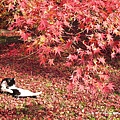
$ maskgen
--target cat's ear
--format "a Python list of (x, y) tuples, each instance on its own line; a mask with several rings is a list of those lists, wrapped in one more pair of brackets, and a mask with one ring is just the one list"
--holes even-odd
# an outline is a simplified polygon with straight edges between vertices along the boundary
[(13, 78), (11, 79), (15, 81), (15, 78)]
[(7, 82), (7, 80), (9, 78), (4, 78), (3, 80), (2, 78), (1, 85), (3, 82)]

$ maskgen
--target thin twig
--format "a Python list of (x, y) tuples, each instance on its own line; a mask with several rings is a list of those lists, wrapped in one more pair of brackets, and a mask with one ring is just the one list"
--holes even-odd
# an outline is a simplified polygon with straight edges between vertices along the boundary
[(18, 59), (19, 60), (21, 60), (27, 58), (36, 53), (38, 52), (36, 51), (34, 52), (32, 52), (32, 53), (28, 55)]

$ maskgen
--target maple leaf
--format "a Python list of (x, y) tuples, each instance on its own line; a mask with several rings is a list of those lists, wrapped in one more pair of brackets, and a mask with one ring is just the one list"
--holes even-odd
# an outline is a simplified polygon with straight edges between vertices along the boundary
[(25, 31), (20, 30), (20, 34), (22, 39), (26, 41), (27, 39), (28, 41), (28, 37), (31, 35), (28, 33), (23, 32)]
[(10, 25), (8, 29), (9, 30), (13, 30), (14, 26), (13, 28), (13, 25)]
[(72, 64), (72, 62), (67, 62), (64, 64), (66, 67), (70, 67)]
[(54, 59), (49, 59), (48, 62), (50, 65), (50, 66), (54, 65)]
[(98, 88), (101, 92), (103, 88), (103, 84), (101, 82), (97, 82), (95, 83), (97, 88)]
[(66, 44), (66, 48), (70, 48), (72, 44), (72, 41), (68, 40)]
[(111, 38), (108, 42), (109, 45), (112, 46), (114, 45), (114, 42)]
[(103, 93), (109, 93), (113, 91), (114, 90), (114, 86), (113, 83), (108, 83), (106, 86), (105, 84), (102, 90)]
[(95, 54), (101, 53), (100, 52), (101, 49), (100, 48), (95, 48), (93, 49), (94, 53)]
[(108, 32), (107, 36), (107, 40), (113, 40), (112, 35), (111, 36)]
[(38, 41), (38, 45), (43, 45), (45, 43), (46, 39), (45, 35), (41, 35)]
[(39, 57), (40, 61), (39, 59), (40, 63), (41, 66), (43, 64), (44, 66), (46, 62), (46, 58), (44, 56), (40, 57), (39, 55), (40, 59)]
[(77, 60), (78, 56), (77, 55), (73, 55), (69, 54), (69, 56), (67, 58), (71, 61)]
[[(15, 23), (14, 23), (15, 25), (14, 26), (17, 26), (20, 27), (25, 21), (24, 17), (21, 16), (17, 16), (17, 17), (15, 15), (16, 19), (15, 19), (16, 20)], [(17, 18), (18, 17), (18, 18)]]
[(15, 6), (11, 3), (10, 3), (8, 7), (8, 11), (13, 10)]
[(57, 54), (59, 54), (61, 57), (61, 52), (63, 52), (63, 50), (61, 46), (57, 46), (59, 47), (54, 47), (55, 56)]
[(23, 10), (25, 9), (22, 9), (27, 7), (27, 2), (29, 1), (25, 0), (23, 1), (18, 1), (18, 2), (20, 5), (20, 9)]
[(106, 62), (105, 63), (105, 58), (103, 57), (101, 57), (96, 59), (100, 60), (98, 61), (100, 62), (104, 65)]
[(79, 79), (81, 76), (82, 78), (82, 69), (80, 68), (78, 68), (73, 72), (76, 73), (76, 77)]
[(115, 52), (111, 53), (111, 58), (115, 58), (116, 56)]
[(118, 52), (120, 55), (120, 48), (115, 47), (117, 48), (115, 48), (117, 54)]
[(31, 19), (27, 19), (26, 23), (30, 25), (34, 24), (36, 22)]
[(103, 93), (109, 93), (110, 91), (108, 87), (106, 86), (104, 86), (102, 90)]
[(120, 35), (120, 32), (116, 29), (114, 29), (113, 32), (114, 34), (119, 35)]
[(8, 56), (14, 56), (18, 55), (18, 50), (14, 48), (13, 50), (10, 50), (8, 54), (10, 55)]
[(42, 18), (38, 27), (38, 30), (42, 31), (40, 30), (44, 30), (48, 27), (46, 27), (48, 23), (47, 24), (47, 20), (43, 19)]
[(67, 86), (67, 91), (69, 92), (73, 90), (74, 86), (74, 84), (73, 83), (69, 83)]
[(42, 49), (44, 54), (49, 55), (51, 53), (52, 49), (51, 47), (47, 46), (41, 46)]
[(95, 35), (99, 38), (98, 39), (103, 41), (105, 37), (106, 36), (102, 33), (98, 33)]
[(85, 87), (83, 85), (79, 84), (79, 89), (80, 91), (84, 91), (85, 89)]
[(105, 74), (101, 74), (99, 75), (101, 80), (108, 80), (109, 79), (109, 75)]
[(32, 52), (33, 52), (33, 47), (31, 46), (27, 46), (27, 48), (25, 52), (29, 54)]
[(110, 90), (114, 90), (114, 86), (113, 83), (108, 83), (107, 86), (109, 89)]
[(38, 56), (40, 65), (43, 65), (41, 64), (45, 65), (47, 59), (46, 58), (44, 54), (41, 50), (40, 48), (38, 51)]
[(105, 49), (106, 47), (106, 45), (104, 41), (101, 41), (98, 43), (100, 48)]
[(96, 27), (96, 29), (100, 30), (101, 28), (102, 27), (98, 24), (94, 26)]

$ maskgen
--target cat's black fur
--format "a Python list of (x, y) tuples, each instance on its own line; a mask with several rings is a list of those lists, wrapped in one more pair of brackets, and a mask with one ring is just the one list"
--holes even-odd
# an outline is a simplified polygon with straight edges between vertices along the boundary
[(4, 78), (1, 83), (1, 84), (5, 81), (6, 81), (8, 86), (12, 86), (16, 83), (15, 82), (14, 78)]
[(16, 95), (20, 95), (20, 94), (19, 90), (15, 89), (11, 89), (13, 92), (14, 97)]
[(4, 92), (9, 94), (13, 96), (13, 97), (17, 97), (21, 98), (22, 96), (22, 98), (27, 97), (31, 97), (36, 98), (40, 93), (41, 95), (41, 92), (35, 93), (31, 92), (31, 91), (19, 88), (15, 86), (15, 79), (13, 78), (5, 78), (1, 81), (0, 88), (0, 92)]
[[(3, 93), (1, 92), (6, 92), (8, 91), (3, 91), (3, 86), (4, 86), (5, 89), (4, 90), (10, 89), (8, 88), (14, 85), (15, 85), (15, 81), (14, 78), (5, 78), (1, 81), (0, 88), (0, 92)], [(4, 84), (5, 85), (3, 85), (3, 84)]]

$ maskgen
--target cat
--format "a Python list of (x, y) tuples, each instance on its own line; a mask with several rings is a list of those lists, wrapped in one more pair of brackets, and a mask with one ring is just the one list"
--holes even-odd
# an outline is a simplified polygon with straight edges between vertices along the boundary
[(39, 96), (42, 92), (43, 91), (35, 93), (28, 90), (17, 87), (16, 87), (15, 83), (15, 79), (13, 78), (4, 78), (1, 82), (0, 87), (0, 91), (6, 93), (7, 93), (13, 96), (14, 97), (20, 98), (20, 97), (24, 98), (25, 97), (32, 97), (37, 98), (35, 97)]

